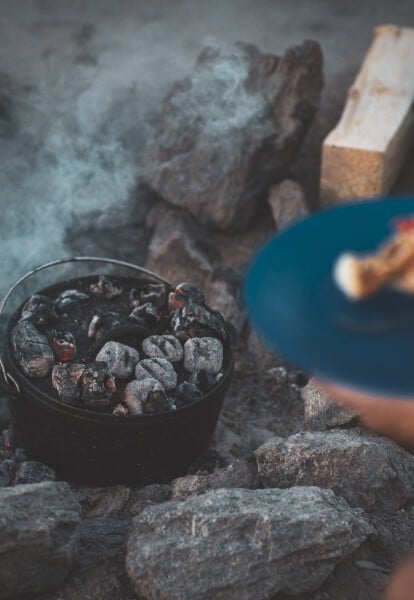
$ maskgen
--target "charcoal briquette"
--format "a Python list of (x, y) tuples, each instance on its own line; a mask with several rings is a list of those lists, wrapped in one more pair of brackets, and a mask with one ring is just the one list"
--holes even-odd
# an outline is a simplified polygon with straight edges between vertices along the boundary
[(223, 347), (221, 343), (218, 339), (210, 337), (197, 338), (195, 337), (186, 341), (184, 345), (184, 366), (186, 370), (190, 372), (205, 371), (212, 373), (217, 373), (221, 370), (223, 362)]
[(52, 369), (54, 362), (54, 355), (52, 349), (49, 345), (47, 337), (38, 331), (31, 321), (25, 320), (21, 320), (14, 327), (11, 335), (14, 352), (15, 357), (25, 374), (31, 378), (40, 378), (46, 376)]
[(108, 299), (112, 299), (121, 295), (124, 289), (114, 281), (102, 275), (100, 275), (97, 283), (91, 284), (89, 289), (92, 294), (98, 297)]
[(109, 373), (106, 363), (102, 362), (95, 362), (85, 366), (81, 379), (81, 399), (88, 408), (99, 410), (103, 410), (109, 407), (111, 397), (114, 391), (114, 382)]
[(191, 373), (188, 381), (193, 384), (194, 384), (199, 388), (205, 393), (209, 392), (212, 389), (216, 386), (222, 377), (222, 373), (216, 374), (204, 370)]
[(184, 381), (175, 388), (174, 397), (177, 408), (193, 402), (201, 400), (203, 394), (199, 387), (196, 385), (187, 381)]
[(56, 359), (59, 362), (65, 362), (72, 361), (75, 359), (77, 351), (76, 344), (74, 337), (70, 332), (60, 331), (54, 330), (48, 333), (49, 344), (53, 351)]
[(108, 333), (113, 329), (123, 324), (122, 318), (119, 314), (115, 312), (110, 311), (104, 314), (98, 314), (93, 317), (89, 325), (88, 330), (88, 337), (92, 339), (98, 339), (104, 334)]
[(141, 360), (135, 367), (135, 376), (137, 380), (143, 380), (147, 378), (153, 378), (161, 383), (165, 390), (172, 390), (177, 384), (177, 374), (172, 364), (169, 360), (162, 358), (150, 358)]
[(74, 363), (67, 363), (59, 365), (55, 365), (52, 371), (52, 382), (53, 386), (57, 391), (60, 399), (67, 404), (73, 404), (79, 400), (81, 392), (80, 387), (80, 382), (85, 369), (85, 365)]
[(73, 289), (63, 291), (56, 299), (55, 302), (55, 307), (57, 312), (61, 314), (70, 312), (72, 310), (77, 306), (88, 302), (90, 298), (89, 295), (74, 289)]
[(129, 413), (127, 406), (121, 403), (120, 403), (116, 405), (112, 412), (113, 415), (118, 416), (127, 416)]
[(223, 317), (218, 312), (213, 312), (200, 304), (189, 302), (183, 308), (176, 310), (171, 319), (171, 327), (173, 332), (181, 341), (185, 341), (190, 338), (195, 337), (216, 337), (223, 341), (226, 339), (226, 329)]
[(28, 320), (36, 326), (42, 327), (46, 325), (55, 323), (57, 319), (54, 302), (49, 297), (39, 294), (33, 294), (26, 302), (23, 307), (21, 315), (21, 320)]
[(128, 318), (133, 321), (143, 326), (152, 328), (159, 320), (161, 316), (159, 309), (153, 304), (149, 302), (136, 307), (130, 314)]
[(183, 357), (183, 348), (181, 343), (174, 335), (153, 335), (143, 340), (142, 345), (143, 350), (146, 355), (151, 358), (164, 358), (172, 362), (179, 362)]
[(149, 284), (143, 288), (140, 293), (140, 303), (143, 304), (150, 303), (154, 305), (158, 308), (162, 308), (165, 306), (167, 298), (167, 291), (165, 285), (161, 284)]
[(96, 362), (103, 362), (107, 364), (108, 370), (113, 376), (123, 379), (128, 378), (133, 373), (135, 366), (139, 360), (139, 354), (137, 350), (131, 347), (115, 341), (109, 341), (100, 350), (96, 357)]
[(204, 304), (205, 300), (204, 293), (198, 288), (186, 282), (182, 282), (177, 286), (173, 292), (170, 292), (168, 299), (168, 306), (170, 311), (180, 309), (190, 302), (198, 304)]
[(172, 406), (171, 401), (166, 395), (165, 391), (160, 382), (153, 378), (148, 378), (141, 380), (133, 380), (126, 386), (123, 399), (131, 415), (137, 415), (150, 414), (170, 410)]

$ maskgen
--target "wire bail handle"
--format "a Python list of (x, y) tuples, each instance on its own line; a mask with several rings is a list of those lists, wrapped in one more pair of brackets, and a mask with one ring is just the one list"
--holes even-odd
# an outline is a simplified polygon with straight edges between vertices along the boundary
[[(149, 276), (171, 287), (171, 283), (153, 272), (135, 264), (116, 259), (105, 258), (84, 256), (73, 257), (60, 259), (46, 263), (33, 268), (15, 281), (4, 296), (0, 303), (0, 320), (3, 315), (4, 308), (10, 297), (17, 287), (27, 279), (36, 273), (51, 267), (67, 263), (84, 262), (92, 262), (107, 263), (132, 269), (141, 273)], [(2, 357), (0, 354), (0, 374), (3, 378), (8, 391), (14, 395), (20, 393), (20, 386), (12, 375), (6, 371)]]

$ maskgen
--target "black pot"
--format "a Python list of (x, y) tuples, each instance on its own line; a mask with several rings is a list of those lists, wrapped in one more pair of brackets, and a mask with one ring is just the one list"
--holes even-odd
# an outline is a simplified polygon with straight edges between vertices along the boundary
[[(233, 370), (234, 352), (232, 331), (228, 328), (228, 339), (225, 345), (225, 373), (218, 385), (200, 400), (171, 412), (155, 415), (131, 416), (125, 417), (99, 413), (66, 405), (40, 389), (21, 372), (13, 356), (11, 345), (11, 330), (17, 318), (17, 312), (9, 321), (5, 338), (2, 370), (8, 387), (15, 391), (12, 404), (13, 422), (17, 436), (30, 457), (42, 461), (55, 469), (59, 478), (101, 485), (120, 483), (146, 483), (166, 480), (184, 473), (197, 456), (205, 450), (214, 431)], [(112, 260), (81, 257), (66, 260), (65, 262), (88, 261), (115, 263), (144, 272), (159, 280), (158, 276), (133, 265)], [(38, 268), (38, 270), (63, 262), (57, 261)], [(11, 291), (0, 306), (0, 313), (9, 296)], [(15, 285), (21, 283), (22, 277)]]

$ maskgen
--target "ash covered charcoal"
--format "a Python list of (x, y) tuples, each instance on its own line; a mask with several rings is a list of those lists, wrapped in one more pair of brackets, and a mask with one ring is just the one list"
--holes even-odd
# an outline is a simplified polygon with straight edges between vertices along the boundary
[(171, 399), (167, 398), (165, 391), (160, 382), (153, 378), (147, 378), (139, 381), (135, 379), (126, 386), (123, 399), (131, 415), (138, 415), (149, 414), (171, 410), (174, 406)]
[(55, 481), (55, 473), (53, 469), (42, 463), (37, 461), (24, 461), (18, 466), (14, 482), (16, 484), (29, 484), (40, 483), (44, 481)]
[(91, 284), (89, 289), (91, 294), (100, 297), (107, 299), (112, 299), (121, 295), (123, 291), (122, 287), (120, 286), (114, 281), (102, 275), (100, 275), (97, 283)]
[(72, 404), (77, 402), (80, 398), (81, 391), (80, 388), (80, 381), (85, 370), (85, 366), (81, 364), (71, 363), (64, 363), (66, 364), (54, 365), (52, 372), (52, 383), (62, 401), (67, 404)]
[(106, 363), (102, 362), (96, 362), (85, 366), (81, 379), (81, 399), (87, 408), (98, 410), (106, 410), (109, 406), (112, 394), (116, 391), (115, 383), (108, 371)]
[(123, 324), (123, 321), (121, 317), (118, 313), (111, 311), (104, 314), (98, 314), (93, 317), (89, 325), (88, 330), (88, 336), (91, 340), (92, 338), (98, 339), (105, 333)]
[(70, 312), (73, 309), (80, 304), (84, 304), (88, 302), (90, 298), (89, 295), (74, 289), (63, 291), (55, 300), (55, 307), (57, 312), (61, 314)]
[(140, 293), (140, 298), (141, 304), (150, 303), (154, 304), (158, 308), (162, 308), (166, 306), (167, 298), (167, 291), (165, 285), (161, 284), (149, 284), (143, 288)]
[(16, 465), (14, 461), (10, 459), (4, 459), (0, 464), (0, 487), (6, 487), (12, 483), (15, 477), (16, 469)]
[(135, 372), (135, 376), (137, 380), (143, 380), (149, 378), (153, 378), (161, 383), (165, 390), (173, 390), (177, 384), (177, 374), (172, 364), (169, 360), (162, 358), (151, 358), (142, 360), (136, 365)]
[(67, 362), (72, 361), (75, 359), (77, 352), (76, 343), (73, 335), (69, 332), (59, 331), (54, 330), (48, 333), (49, 344), (53, 351), (56, 359), (59, 362)]
[(15, 357), (25, 374), (31, 378), (40, 378), (46, 376), (52, 369), (54, 362), (54, 355), (46, 336), (39, 332), (33, 324), (27, 320), (20, 320), (13, 329), (11, 335), (14, 352)]
[(143, 340), (142, 345), (143, 350), (146, 355), (151, 358), (164, 358), (174, 363), (182, 360), (183, 356), (183, 349), (182, 345), (178, 339), (172, 335), (153, 335)]
[(139, 353), (135, 348), (113, 341), (109, 341), (100, 350), (96, 357), (96, 361), (106, 363), (110, 374), (121, 379), (126, 379), (133, 373), (135, 366), (139, 360)]
[(154, 304), (148, 302), (133, 309), (128, 318), (136, 323), (145, 327), (154, 327), (161, 317), (161, 314), (159, 310)]
[(198, 288), (186, 282), (183, 282), (178, 285), (173, 292), (170, 292), (168, 299), (168, 306), (170, 311), (180, 309), (182, 308), (190, 302), (198, 304), (204, 304), (205, 300), (204, 293)]
[(226, 333), (225, 322), (222, 316), (218, 313), (214, 312), (199, 304), (188, 302), (183, 308), (176, 310), (171, 320), (171, 325), (174, 335), (178, 337), (181, 341), (185, 341), (190, 338), (195, 337), (204, 337), (211, 336), (216, 337), (223, 341), (226, 339)]
[(199, 387), (196, 385), (187, 381), (184, 381), (177, 386), (174, 393), (174, 398), (177, 409), (178, 408), (202, 399), (203, 394)]
[(202, 338), (192, 338), (187, 341), (184, 346), (184, 366), (187, 371), (191, 372), (206, 371), (210, 373), (217, 373), (221, 370), (223, 362), (223, 347), (220, 341), (215, 338), (207, 337)]
[(54, 302), (46, 296), (38, 294), (35, 294), (29, 298), (23, 307), (21, 315), (21, 320), (28, 320), (36, 326), (42, 326), (54, 323), (57, 321), (57, 316), (55, 310)]
[(208, 392), (216, 386), (223, 377), (222, 371), (216, 374), (203, 370), (191, 373), (188, 381), (200, 388), (204, 393)]
[(112, 412), (113, 415), (118, 416), (127, 416), (129, 413), (127, 406), (126, 406), (122, 403), (120, 403), (116, 405)]

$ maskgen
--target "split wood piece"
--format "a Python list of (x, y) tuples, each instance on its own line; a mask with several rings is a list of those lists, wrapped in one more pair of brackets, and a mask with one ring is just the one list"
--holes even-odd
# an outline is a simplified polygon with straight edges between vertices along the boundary
[(349, 92), (346, 104), (339, 123), (325, 138), (322, 151), (321, 188), (321, 202), (325, 205), (356, 198), (370, 197), (387, 194), (393, 184), (414, 141), (414, 29), (385, 24), (374, 29), (372, 42), (363, 64)]

